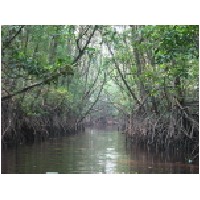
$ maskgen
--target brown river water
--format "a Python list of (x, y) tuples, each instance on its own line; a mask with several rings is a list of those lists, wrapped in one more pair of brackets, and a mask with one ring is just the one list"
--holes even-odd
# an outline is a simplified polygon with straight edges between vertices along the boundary
[(30, 145), (21, 145), (3, 150), (1, 150), (1, 174), (44, 174), (48, 173), (69, 174), (186, 174), (195, 174), (199, 173), (199, 164), (190, 164), (185, 161), (185, 156), (181, 151), (173, 152), (162, 152), (148, 149), (147, 147), (136, 147), (128, 142), (126, 142), (125, 136), (112, 127), (108, 127), (103, 130), (92, 129), (88, 129), (83, 133), (68, 136), (59, 138), (52, 138), (47, 141)]

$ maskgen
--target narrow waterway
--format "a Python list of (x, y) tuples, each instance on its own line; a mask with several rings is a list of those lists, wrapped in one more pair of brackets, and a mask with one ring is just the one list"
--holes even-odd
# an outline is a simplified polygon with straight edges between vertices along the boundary
[(189, 164), (185, 162), (185, 155), (178, 151), (174, 153), (167, 152), (158, 152), (150, 150), (145, 147), (135, 147), (128, 142), (126, 142), (125, 136), (120, 133), (112, 127), (108, 127), (104, 130), (90, 129), (86, 129), (85, 133), (78, 134), (60, 138), (54, 138), (41, 143), (35, 143), (31, 145), (21, 145), (1, 151), (1, 173), (18, 174), (44, 174), (54, 172), (61, 174), (123, 174), (136, 174), (134, 173), (148, 174), (157, 173), (155, 174), (166, 173), (199, 173), (199, 164)]

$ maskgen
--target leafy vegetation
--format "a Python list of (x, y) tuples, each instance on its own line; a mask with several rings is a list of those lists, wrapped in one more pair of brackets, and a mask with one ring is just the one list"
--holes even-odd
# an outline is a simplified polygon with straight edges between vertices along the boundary
[(126, 131), (127, 135), (131, 137), (135, 135), (144, 135), (149, 144), (159, 140), (162, 144), (170, 145), (170, 137), (186, 138), (198, 141), (198, 91), (199, 85), (198, 81), (199, 35), (199, 26), (194, 25), (190, 26), (177, 25), (163, 26), (140, 26), (136, 25), (126, 26), (71, 26), (2, 26), (2, 91), (2, 133), (4, 138), (14, 138), (13, 133), (21, 140), (26, 140), (20, 136), (25, 124), (31, 129), (38, 133), (44, 130), (51, 136), (59, 133), (68, 134), (84, 126), (85, 120), (89, 115), (95, 123), (102, 116), (108, 116), (121, 119), (121, 123), (125, 119)]

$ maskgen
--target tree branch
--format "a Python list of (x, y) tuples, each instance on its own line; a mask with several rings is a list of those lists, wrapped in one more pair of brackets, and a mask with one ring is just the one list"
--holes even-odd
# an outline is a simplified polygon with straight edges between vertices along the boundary
[(91, 39), (98, 27), (99, 26), (95, 25), (92, 33), (89, 37), (89, 38), (86, 43), (84, 47), (81, 49), (78, 47), (79, 51), (79, 53), (77, 57), (75, 58), (73, 63), (77, 63), (77, 62), (82, 56), (84, 52), (91, 40)]
[(82, 116), (80, 120), (79, 119), (77, 123), (80, 123), (90, 112), (93, 108), (96, 103), (99, 99), (101, 93), (103, 89), (103, 87), (105, 83), (106, 79), (106, 75), (104, 73), (104, 79), (100, 90), (99, 91), (98, 95), (96, 99), (92, 104), (89, 109), (88, 109), (84, 115), (85, 116)]
[[(38, 86), (45, 84), (47, 84), (52, 81), (54, 80), (62, 74), (61, 72), (60, 72), (55, 75), (46, 79), (47, 80), (42, 81), (38, 83), (35, 83), (20, 90), (14, 93), (10, 94), (6, 96), (1, 97), (1, 101), (4, 101), (9, 99), (17, 95), (18, 94), (20, 94), (26, 92), (31, 89)], [(71, 65), (72, 66), (74, 66), (77, 62), (82, 56), (86, 48), (90, 42), (92, 37), (97, 29), (98, 27), (99, 26), (95, 26), (93, 31), (86, 43), (86, 45), (79, 51), (79, 55), (76, 57)], [(20, 28), (20, 29), (15, 35), (10, 42), (18, 35), (23, 27)]]
[(5, 44), (3, 48), (2, 49), (3, 52), (11, 43), (16, 37), (18, 35), (19, 35), (22, 29), (23, 28), (24, 28), (25, 25), (22, 25), (22, 26), (21, 25), (19, 29), (14, 36), (6, 43)]
[(113, 58), (115, 65), (116, 68), (123, 82), (126, 86), (126, 87), (130, 93), (132, 97), (140, 107), (141, 105), (141, 104), (139, 100), (137, 98), (135, 94), (135, 93), (132, 92), (132, 90), (128, 84), (121, 71), (119, 67), (119, 65), (116, 61), (114, 57), (114, 55), (111, 49), (107, 43), (107, 45), (108, 49)]

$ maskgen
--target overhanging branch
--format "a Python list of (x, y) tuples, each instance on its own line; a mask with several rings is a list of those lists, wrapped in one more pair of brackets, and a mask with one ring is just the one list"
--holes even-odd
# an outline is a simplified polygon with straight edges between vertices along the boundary
[[(18, 94), (20, 94), (28, 91), (29, 90), (30, 90), (35, 87), (45, 84), (47, 84), (52, 81), (54, 80), (62, 74), (60, 72), (55, 75), (46, 79), (47, 80), (42, 81), (38, 83), (35, 83), (24, 88), (18, 91), (13, 93), (6, 96), (1, 97), (1, 101), (4, 101), (9, 99), (17, 95)], [(76, 63), (77, 63), (80, 58), (81, 60), (81, 58), (84, 53), (84, 52), (91, 40), (91, 39), (98, 27), (99, 26), (95, 26), (93, 31), (86, 43), (84, 47), (83, 48), (79, 50), (79, 55), (76, 57), (71, 65), (72, 66), (76, 65)], [(10, 44), (14, 38), (21, 32), (21, 29), (25, 26), (21, 26), (20, 30), (17, 32), (9, 42)]]
[(11, 43), (16, 37), (18, 35), (19, 35), (22, 29), (23, 28), (24, 28), (25, 25), (22, 25), (22, 26), (21, 25), (19, 29), (14, 36), (6, 43), (5, 44), (2, 49), (3, 52)]
[(133, 93), (132, 89), (131, 89), (123, 75), (119, 67), (119, 65), (116, 61), (114, 57), (114, 55), (109, 45), (107, 44), (108, 49), (113, 58), (115, 66), (123, 82), (130, 93), (132, 97), (136, 102), (137, 104), (141, 106), (141, 104), (139, 100), (137, 98), (135, 94), (136, 93)]

